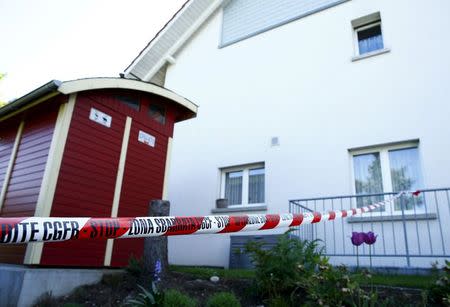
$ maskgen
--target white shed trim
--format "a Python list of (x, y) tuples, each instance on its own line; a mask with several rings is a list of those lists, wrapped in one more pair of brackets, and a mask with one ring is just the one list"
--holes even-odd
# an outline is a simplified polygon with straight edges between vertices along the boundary
[(59, 87), (58, 91), (64, 94), (69, 94), (83, 91), (101, 89), (109, 89), (113, 88), (122, 89), (127, 89), (141, 91), (164, 97), (173, 101), (186, 108), (195, 114), (197, 113), (198, 109), (197, 105), (196, 105), (187, 99), (171, 91), (153, 84), (140, 81), (120, 78), (89, 78), (87, 79), (81, 79), (63, 82)]

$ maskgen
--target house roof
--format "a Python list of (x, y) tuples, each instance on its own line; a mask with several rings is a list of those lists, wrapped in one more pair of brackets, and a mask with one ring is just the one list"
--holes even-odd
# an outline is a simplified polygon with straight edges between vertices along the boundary
[(157, 95), (168, 99), (174, 102), (184, 109), (188, 115), (184, 119), (195, 117), (199, 107), (187, 99), (165, 88), (151, 83), (121, 78), (86, 78), (82, 79), (72, 80), (63, 82), (56, 80), (51, 81), (23, 96), (9, 103), (0, 109), (0, 119), (18, 111), (23, 108), (35, 103), (40, 100), (45, 100), (58, 94), (70, 94), (83, 91), (102, 89), (127, 89), (145, 92)]
[(228, 2), (227, 0), (188, 0), (172, 18), (157, 34), (125, 70), (124, 74), (126, 78), (137, 79), (145, 81), (149, 81), (167, 62), (171, 63), (173, 60), (173, 56), (189, 39), (210, 16), (222, 5)]

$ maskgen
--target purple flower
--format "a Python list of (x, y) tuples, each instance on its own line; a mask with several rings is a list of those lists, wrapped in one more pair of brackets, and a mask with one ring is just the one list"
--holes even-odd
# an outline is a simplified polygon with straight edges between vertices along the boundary
[(369, 245), (371, 245), (375, 243), (376, 241), (377, 235), (375, 235), (372, 231), (368, 231), (370, 232), (364, 234), (364, 242)]
[(161, 271), (162, 273), (162, 268), (161, 261), (159, 260), (157, 260), (155, 264), (154, 276), (154, 280), (158, 282), (161, 280), (160, 277)]
[(361, 232), (352, 232), (352, 236), (351, 238), (352, 244), (356, 246), (360, 246), (365, 240), (365, 233)]

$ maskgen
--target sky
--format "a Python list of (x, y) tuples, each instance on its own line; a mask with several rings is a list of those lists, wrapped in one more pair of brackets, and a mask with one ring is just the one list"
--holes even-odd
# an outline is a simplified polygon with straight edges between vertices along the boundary
[(118, 77), (139, 53), (183, 4), (187, 0), (0, 0), (0, 73), (7, 73), (6, 77), (0, 81), (0, 101), (10, 101), (22, 96), (53, 79), (62, 81), (80, 78), (109, 76)]

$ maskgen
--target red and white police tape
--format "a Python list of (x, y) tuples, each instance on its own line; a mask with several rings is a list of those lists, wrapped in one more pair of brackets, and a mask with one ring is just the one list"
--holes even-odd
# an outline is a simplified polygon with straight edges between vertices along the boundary
[(226, 233), (246, 231), (265, 230), (283, 227), (292, 227), (324, 221), (330, 221), (372, 211), (387, 204), (404, 195), (410, 194), (417, 196), (421, 192), (401, 192), (383, 201), (360, 208), (355, 208), (348, 210), (330, 211), (323, 213), (318, 212), (294, 214), (253, 214), (237, 216), (222, 215), (218, 216), (186, 217), (140, 217), (118, 218), (81, 218), (44, 217), (0, 218), (0, 244), (13, 244), (33, 242), (54, 242), (70, 240), (96, 239), (134, 238), (161, 236)]

